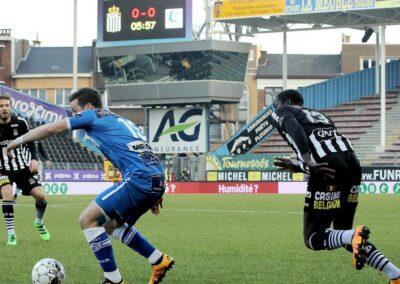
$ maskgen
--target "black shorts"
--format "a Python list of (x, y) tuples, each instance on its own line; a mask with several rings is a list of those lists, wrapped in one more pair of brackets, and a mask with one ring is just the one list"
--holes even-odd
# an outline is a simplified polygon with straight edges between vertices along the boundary
[(22, 194), (25, 195), (30, 195), (31, 190), (36, 187), (41, 186), (41, 184), (39, 174), (35, 173), (31, 173), (29, 169), (28, 168), (24, 168), (24, 169), (17, 171), (13, 171), (1, 172), (0, 175), (0, 188), (7, 184), (11, 184), (16, 183), (17, 187), (22, 190)]
[(312, 213), (335, 211), (347, 205), (356, 206), (358, 202), (359, 187), (361, 180), (361, 168), (358, 160), (352, 151), (340, 152), (329, 155), (321, 162), (327, 162), (329, 166), (335, 170), (335, 179), (328, 179), (320, 175), (311, 175), (308, 181), (306, 199), (305, 197), (304, 211)]
[(353, 224), (355, 214), (358, 203), (359, 188), (361, 181), (361, 169), (360, 164), (354, 153), (350, 151), (349, 152), (335, 153), (328, 156), (321, 162), (327, 162), (331, 168), (335, 168), (335, 180), (329, 180), (319, 175), (311, 175), (308, 182), (307, 192), (304, 207), (304, 225), (303, 231), (305, 242), (315, 232), (331, 227), (335, 229), (351, 229)]

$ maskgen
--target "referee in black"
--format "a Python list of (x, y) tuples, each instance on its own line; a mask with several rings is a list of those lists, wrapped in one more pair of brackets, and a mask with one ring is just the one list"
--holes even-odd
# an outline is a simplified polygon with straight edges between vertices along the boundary
[(304, 206), (304, 214), (303, 233), (305, 246), (312, 250), (331, 250), (343, 247), (352, 252), (352, 258), (354, 267), (359, 270), (363, 268), (365, 263), (376, 269), (385, 273), (392, 283), (400, 283), (400, 269), (393, 265), (374, 245), (367, 241), (370, 231), (365, 225), (360, 225), (352, 229), (355, 214), (358, 201), (359, 187), (361, 180), (361, 167), (349, 140), (337, 130), (332, 120), (321, 112), (303, 107), (303, 96), (295, 90), (287, 90), (278, 94), (274, 100), (275, 111), (272, 116), (272, 122), (276, 127), (283, 138), (293, 150), (296, 156), (296, 160), (277, 158), (274, 162), (275, 166), (296, 172), (303, 172), (309, 174), (307, 189)]
[[(43, 222), (43, 218), (47, 205), (43, 188), (42, 188), (38, 174), (38, 159), (35, 145), (32, 143), (17, 149), (13, 150), (13, 158), (11, 159), (7, 156), (6, 149), (7, 145), (12, 142), (15, 138), (28, 132), (29, 128), (27, 122), (22, 118), (12, 115), (12, 102), (10, 97), (6, 95), (0, 95), (0, 145), (2, 151), (0, 155), (0, 189), (3, 200), (2, 205), (2, 209), (8, 236), (7, 245), (14, 246), (17, 244), (17, 237), (15, 232), (14, 221), (13, 192), (12, 184), (15, 183), (17, 187), (21, 189), (24, 195), (30, 195), (35, 199), (36, 217), (33, 224), (36, 228), (43, 240), (50, 240), (50, 235)], [(29, 162), (25, 157), (28, 150), (31, 154), (31, 159)]]

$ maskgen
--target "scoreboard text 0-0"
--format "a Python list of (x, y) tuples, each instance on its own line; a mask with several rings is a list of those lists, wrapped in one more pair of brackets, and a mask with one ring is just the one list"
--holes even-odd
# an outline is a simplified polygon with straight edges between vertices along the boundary
[(188, 39), (191, 35), (191, 0), (99, 0), (99, 26), (98, 41), (103, 42), (147, 40), (168, 39)]

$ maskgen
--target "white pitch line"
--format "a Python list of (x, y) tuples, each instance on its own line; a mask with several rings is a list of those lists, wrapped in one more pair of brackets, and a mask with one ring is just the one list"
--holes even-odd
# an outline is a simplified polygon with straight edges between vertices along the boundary
[(260, 214), (266, 214), (264, 213), (271, 214), (285, 214), (283, 213), (290, 214), (301, 214), (304, 212), (299, 212), (295, 211), (291, 212), (281, 211), (267, 211), (247, 210), (233, 210), (229, 209), (225, 210), (219, 209), (164, 209), (162, 210), (169, 211), (188, 212), (199, 212), (218, 213), (241, 213)]
[[(57, 204), (51, 203), (53, 204), (48, 204), (47, 207), (56, 208), (71, 207), (86, 206), (90, 203), (80, 204), (75, 203), (67, 204)], [(14, 204), (14, 206), (19, 207), (35, 207), (35, 205), (33, 204), (24, 204), (16, 203), (18, 204)]]
[[(302, 215), (304, 211), (276, 211), (244, 210), (233, 210), (227, 209), (229, 210), (215, 209), (192, 209), (189, 208), (185, 209), (161, 209), (164, 211), (168, 211), (189, 212), (198, 212), (219, 213), (243, 213), (264, 214), (274, 214), (278, 215), (282, 214), (293, 215)], [(400, 218), (400, 214), (381, 214), (383, 215), (375, 214), (356, 214), (356, 216), (371, 216)]]
[[(170, 208), (166, 208), (161, 211), (190, 212), (194, 212), (217, 213), (232, 213), (255, 214), (265, 214), (282, 215), (286, 214), (287, 215), (302, 215), (304, 211), (273, 211), (251, 210), (237, 210), (229, 209), (225, 210), (221, 209), (211, 209), (201, 208), (197, 209), (191, 208), (176, 209)], [(58, 208), (75, 207), (86, 206), (90, 203), (80, 203), (60, 204), (56, 204), (52, 203), (47, 206), (53, 208)], [(369, 217), (367, 216), (381, 217), (400, 218), (400, 214), (356, 214), (357, 217)], [(20, 207), (34, 207), (34, 204), (18, 204), (18, 203), (13, 206)]]

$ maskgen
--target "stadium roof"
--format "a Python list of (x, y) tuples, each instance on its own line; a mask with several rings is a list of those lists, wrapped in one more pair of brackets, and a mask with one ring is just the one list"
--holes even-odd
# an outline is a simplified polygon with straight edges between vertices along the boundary
[(363, 29), (366, 27), (371, 27), (383, 25), (396, 25), (400, 24), (400, 7), (385, 7), (387, 8), (376, 9), (331, 11), (327, 12), (304, 13), (277, 15), (269, 15), (243, 18), (221, 19), (214, 19), (219, 22), (235, 24), (250, 27), (249, 34), (266, 33), (288, 31), (318, 30), (323, 29), (348, 28)]
[[(73, 52), (72, 47), (31, 47), (27, 55), (26, 59), (22, 60), (17, 68), (15, 76), (21, 75), (44, 74), (72, 74), (72, 61)], [(78, 73), (91, 73), (93, 68), (92, 65), (92, 55), (93, 57), (92, 47), (78, 47)]]

